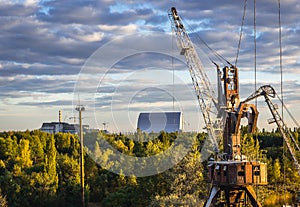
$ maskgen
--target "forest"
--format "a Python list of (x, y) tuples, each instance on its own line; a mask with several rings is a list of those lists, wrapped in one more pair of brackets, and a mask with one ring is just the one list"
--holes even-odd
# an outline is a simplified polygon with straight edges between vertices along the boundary
[[(84, 138), (85, 149), (84, 154), (85, 190), (85, 206), (113, 207), (118, 206), (156, 207), (163, 206), (199, 206), (203, 204), (208, 195), (209, 185), (207, 178), (206, 161), (201, 162), (201, 150), (206, 138), (206, 133), (167, 133), (163, 131), (159, 133), (146, 133), (139, 131), (132, 134), (110, 134), (99, 131), (85, 133)], [(72, 207), (81, 206), (80, 169), (80, 143), (77, 135), (64, 133), (50, 134), (38, 130), (30, 131), (20, 131), (0, 132), (0, 207), (7, 207), (63, 206)], [(268, 164), (268, 186), (255, 186), (260, 202), (265, 206), (280, 206), (285, 198), (290, 202), (295, 199), (295, 193), (300, 190), (300, 180), (291, 158), (283, 142), (282, 135), (276, 130), (269, 132), (263, 130), (253, 135), (246, 133), (242, 126), (241, 131), (242, 153), (250, 159), (258, 159)], [(145, 157), (157, 154), (169, 148), (180, 136), (188, 136), (193, 137), (193, 142), (185, 156), (171, 168), (159, 173), (143, 177), (133, 176), (125, 176), (122, 172), (116, 173), (106, 170), (108, 165), (111, 169), (119, 163), (109, 161), (114, 154), (110, 149), (101, 149), (101, 141), (105, 140), (120, 152), (133, 157)], [(293, 129), (292, 133), (298, 142), (300, 129)]]

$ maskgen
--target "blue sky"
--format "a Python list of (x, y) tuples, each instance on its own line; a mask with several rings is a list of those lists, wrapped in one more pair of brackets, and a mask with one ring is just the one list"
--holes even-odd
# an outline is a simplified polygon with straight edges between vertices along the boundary
[[(183, 110), (186, 129), (201, 131), (203, 127), (202, 118), (194, 94), (188, 71), (182, 60), (177, 58), (176, 44), (172, 42), (171, 29), (167, 12), (174, 5), (187, 24), (194, 28), (190, 33), (192, 39), (199, 48), (200, 55), (212, 83), (215, 84), (214, 66), (208, 62), (209, 51), (197, 39), (198, 35), (215, 50), (231, 62), (235, 61), (243, 10), (243, 1), (204, 0), (174, 1), (154, 1), (68, 0), (47, 0), (43, 1), (31, 0), (24, 1), (0, 0), (0, 130), (23, 130), (40, 128), (42, 122), (58, 120), (58, 111), (62, 110), (64, 121), (71, 122), (70, 118), (77, 115), (73, 110), (79, 99), (86, 107), (84, 114), (84, 123), (100, 128), (103, 122), (108, 122), (108, 129), (112, 131), (131, 131), (135, 130), (138, 113), (146, 111), (164, 111)], [(283, 60), (284, 102), (298, 121), (300, 116), (300, 43), (299, 39), (300, 29), (300, 3), (296, 0), (286, 0), (281, 2)], [(270, 84), (280, 93), (279, 46), (278, 41), (278, 1), (265, 0), (257, 2), (257, 86)], [(237, 66), (240, 70), (240, 79), (241, 99), (245, 98), (254, 91), (253, 9), (253, 1), (248, 1), (243, 38)], [(273, 128), (265, 123), (270, 114), (262, 99), (257, 106), (260, 113), (258, 128)], [(96, 68), (92, 68), (94, 61), (98, 61)], [(289, 126), (294, 127), (293, 123), (287, 119)], [(137, 46), (141, 51), (133, 51)], [(172, 95), (175, 97), (174, 108)], [(153, 45), (159, 47), (153, 49)], [(174, 58), (169, 56), (174, 54)], [(161, 35), (158, 39), (157, 34)]]

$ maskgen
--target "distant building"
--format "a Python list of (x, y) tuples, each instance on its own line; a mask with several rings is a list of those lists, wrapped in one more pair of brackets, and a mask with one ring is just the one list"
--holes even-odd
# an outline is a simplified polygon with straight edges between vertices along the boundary
[[(47, 132), (53, 134), (59, 133), (60, 132), (64, 133), (79, 134), (79, 124), (71, 124), (64, 122), (62, 122), (62, 113), (60, 109), (59, 112), (59, 121), (57, 122), (43, 123), (41, 128), (39, 129), (42, 131)], [(91, 129), (90, 130), (89, 125), (83, 125), (83, 132), (89, 132), (97, 130), (98, 129)]]
[[(64, 122), (51, 122), (49, 123), (43, 123), (41, 128), (40, 129), (40, 130), (48, 133), (55, 134), (60, 132), (64, 133), (79, 134), (79, 124), (71, 124)], [(97, 129), (91, 129), (90, 130), (89, 125), (83, 125), (83, 132), (85, 133), (89, 133), (93, 131), (100, 131)]]
[(42, 131), (47, 132), (53, 134), (61, 132), (66, 133), (77, 134), (77, 132), (78, 126), (74, 124), (70, 124), (65, 122), (52, 122), (50, 123), (43, 123), (41, 128), (39, 129)]
[(163, 131), (170, 132), (182, 131), (182, 124), (183, 122), (182, 117), (182, 113), (180, 112), (152, 112), (150, 113), (141, 113), (139, 114), (137, 128), (145, 132), (159, 132), (163, 130)]

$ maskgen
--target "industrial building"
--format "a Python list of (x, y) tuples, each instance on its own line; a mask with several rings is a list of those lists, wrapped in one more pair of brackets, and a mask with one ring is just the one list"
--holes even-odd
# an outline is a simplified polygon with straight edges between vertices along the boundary
[[(57, 122), (45, 122), (43, 123), (41, 128), (39, 129), (42, 131), (53, 134), (61, 132), (64, 133), (79, 134), (79, 124), (71, 124), (64, 122), (62, 122), (62, 115), (60, 110), (59, 112), (59, 121)], [(89, 129), (89, 125), (83, 125), (83, 131), (86, 132), (90, 131)]]
[(71, 124), (63, 122), (52, 122), (48, 123), (43, 123), (41, 128), (39, 129), (42, 131), (53, 134), (61, 132), (66, 133), (77, 134), (77, 128), (78, 128), (75, 124)]
[(154, 132), (158, 132), (162, 131), (171, 132), (182, 131), (182, 124), (183, 126), (182, 113), (180, 112), (152, 112), (148, 113), (140, 113), (138, 119), (137, 128), (144, 132), (149, 132), (147, 133)]

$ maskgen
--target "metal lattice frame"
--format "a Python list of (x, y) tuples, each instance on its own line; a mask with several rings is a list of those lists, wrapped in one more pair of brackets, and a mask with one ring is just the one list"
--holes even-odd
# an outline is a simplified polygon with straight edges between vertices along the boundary
[(169, 14), (169, 18), (171, 22), (172, 29), (176, 35), (177, 39), (178, 46), (181, 50), (180, 54), (185, 56), (190, 75), (191, 76), (194, 88), (200, 108), (204, 119), (205, 125), (208, 135), (211, 139), (213, 143), (215, 152), (218, 153), (218, 137), (221, 135), (222, 123), (221, 119), (216, 115), (219, 114), (218, 108), (220, 108), (218, 104), (216, 96), (212, 86), (206, 74), (196, 51), (190, 38), (185, 29), (183, 25), (180, 17), (178, 16), (175, 8), (172, 8)]

